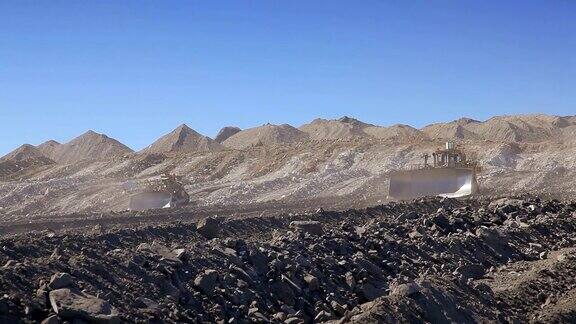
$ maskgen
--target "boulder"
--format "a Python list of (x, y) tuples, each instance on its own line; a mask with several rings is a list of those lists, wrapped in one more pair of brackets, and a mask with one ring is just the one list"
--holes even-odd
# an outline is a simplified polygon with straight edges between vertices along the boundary
[(210, 269), (206, 270), (195, 278), (194, 283), (201, 291), (208, 295), (213, 294), (215, 288), (218, 280), (218, 272), (215, 270)]
[(497, 209), (506, 214), (513, 212), (517, 210), (523, 205), (524, 201), (523, 201), (519, 199), (503, 198), (501, 199), (495, 200), (490, 203), (488, 207), (491, 209)]
[(290, 223), (290, 227), (297, 230), (314, 235), (320, 235), (324, 234), (324, 232), (323, 227), (321, 223), (317, 221), (293, 221)]
[(147, 243), (143, 243), (139, 245), (137, 249), (139, 252), (143, 252), (151, 255), (158, 259), (158, 261), (165, 263), (168, 265), (177, 266), (183, 264), (178, 254), (167, 247), (155, 241), (151, 244)]
[(54, 311), (60, 318), (69, 320), (78, 319), (84, 320), (89, 322), (108, 323), (120, 323), (118, 311), (106, 301), (83, 292), (65, 288), (54, 290), (49, 293), (49, 301)]
[(49, 290), (54, 290), (67, 287), (71, 285), (72, 283), (72, 277), (67, 273), (57, 273), (52, 276), (48, 285)]
[(255, 267), (256, 271), (260, 274), (265, 274), (268, 270), (268, 259), (266, 255), (258, 249), (254, 247), (253, 247), (249, 250), (249, 254), (248, 258), (251, 264)]
[(390, 287), (390, 291), (389, 296), (393, 296), (395, 297), (402, 298), (409, 297), (417, 293), (421, 290), (420, 286), (414, 282), (408, 282), (410, 283), (398, 284)]
[(196, 226), (199, 233), (205, 237), (209, 239), (216, 238), (218, 235), (220, 222), (215, 218), (210, 217), (202, 219), (198, 222)]

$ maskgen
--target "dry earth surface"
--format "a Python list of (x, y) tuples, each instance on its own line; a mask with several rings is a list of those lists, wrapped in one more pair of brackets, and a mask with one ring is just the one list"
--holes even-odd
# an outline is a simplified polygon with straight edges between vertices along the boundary
[(287, 125), (266, 125), (242, 131), (231, 128), (224, 130), (226, 139), (220, 143), (198, 133), (184, 125), (164, 136), (141, 152), (134, 153), (122, 144), (104, 135), (89, 132), (65, 144), (50, 141), (39, 146), (25, 145), (0, 160), (0, 215), (65, 214), (80, 212), (122, 211), (128, 208), (128, 196), (141, 189), (146, 182), (168, 172), (183, 176), (187, 190), (197, 206), (220, 206), (275, 202), (295, 202), (314, 199), (344, 199), (368, 206), (386, 201), (389, 172), (421, 163), (421, 155), (442, 146), (446, 139), (456, 140), (461, 148), (480, 162), (483, 168), (479, 178), (484, 193), (509, 195), (527, 193), (565, 198), (574, 197), (576, 173), (576, 117), (558, 117), (542, 115), (496, 117), (484, 122), (462, 119), (449, 123), (427, 126), (420, 130), (400, 125), (385, 127), (371, 125), (346, 117), (339, 120), (316, 120), (298, 129)]
[[(575, 321), (576, 299), (574, 225), (576, 170), (576, 116), (521, 115), (496, 117), (482, 122), (465, 118), (418, 129), (405, 125), (381, 127), (346, 117), (336, 120), (319, 119), (298, 128), (287, 125), (266, 125), (245, 130), (227, 126), (214, 141), (183, 124), (138, 153), (106, 135), (90, 131), (65, 144), (49, 141), (37, 146), (26, 144), (0, 159), (0, 265), (5, 264), (0, 275), (0, 318), (5, 321), (37, 322), (49, 318), (48, 323), (77, 319), (92, 322), (245, 322), (249, 321), (297, 323), (306, 322), (561, 322)], [(453, 140), (483, 166), (479, 178), (483, 197), (470, 200), (426, 199), (401, 204), (386, 200), (389, 172), (418, 165), (421, 155), (442, 146), (445, 140)], [(182, 176), (193, 205), (178, 209), (140, 212), (126, 212), (129, 197), (166, 172)], [(497, 196), (521, 199), (494, 200)]]

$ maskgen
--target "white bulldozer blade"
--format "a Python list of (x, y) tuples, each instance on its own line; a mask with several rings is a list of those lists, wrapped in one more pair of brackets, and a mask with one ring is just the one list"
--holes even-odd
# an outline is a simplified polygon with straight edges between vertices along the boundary
[(172, 194), (167, 192), (143, 192), (131, 196), (129, 204), (129, 210), (141, 211), (151, 209), (169, 208), (172, 207)]
[(405, 171), (398, 171), (391, 174), (389, 190), (389, 197), (397, 199), (409, 199), (427, 196), (439, 196), (452, 198), (468, 196), (478, 193), (478, 185), (474, 169), (464, 168), (432, 168), (430, 169), (425, 169)]

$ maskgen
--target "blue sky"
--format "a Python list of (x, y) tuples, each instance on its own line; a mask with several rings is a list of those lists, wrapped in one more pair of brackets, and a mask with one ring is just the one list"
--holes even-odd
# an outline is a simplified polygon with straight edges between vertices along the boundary
[(576, 115), (576, 2), (568, 0), (480, 1), (375, 1), (371, 0), (357, 1), (224, 1), (116, 0), (80, 1), (2, 0), (0, 4), (0, 155), (24, 143), (38, 144), (50, 138), (65, 142), (89, 129), (106, 133), (137, 150), (184, 122), (205, 135), (214, 136), (222, 126), (231, 125), (247, 128), (267, 123), (288, 123), (298, 126), (317, 117), (332, 118), (349, 115), (371, 123), (385, 125), (404, 123), (419, 127), (432, 122), (451, 120), (463, 116), (484, 120), (494, 115), (538, 112), (561, 115)]

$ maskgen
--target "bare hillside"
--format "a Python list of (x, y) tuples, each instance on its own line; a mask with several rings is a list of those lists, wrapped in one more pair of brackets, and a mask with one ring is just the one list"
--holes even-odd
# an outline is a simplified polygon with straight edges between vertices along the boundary
[(53, 160), (57, 160), (57, 153), (60, 148), (63, 145), (58, 142), (53, 140), (49, 140), (37, 146), (37, 149), (45, 156)]
[(311, 139), (318, 140), (327, 140), (342, 139), (356, 137), (363, 137), (367, 135), (363, 130), (367, 127), (373, 127), (374, 125), (367, 124), (355, 119), (347, 117), (343, 117), (336, 120), (316, 119), (310, 123), (302, 126), (299, 129), (309, 135)]
[(11, 179), (19, 179), (47, 166), (53, 165), (55, 162), (47, 157), (39, 150), (35, 147), (29, 144), (25, 144), (1, 158), (0, 159), (0, 178)]
[(4, 156), (0, 160), (6, 161), (8, 160), (16, 162), (31, 159), (36, 159), (40, 158), (45, 157), (41, 151), (34, 146), (29, 144), (25, 144)]
[(248, 129), (238, 132), (224, 141), (223, 145), (229, 148), (238, 149), (244, 149), (252, 146), (265, 145), (286, 144), (305, 141), (308, 137), (305, 133), (287, 124), (281, 125), (274, 125), (268, 124), (262, 126)]
[(374, 126), (368, 126), (363, 129), (364, 133), (373, 137), (381, 139), (393, 139), (401, 141), (410, 141), (425, 140), (427, 136), (424, 133), (417, 129), (408, 125), (397, 124), (388, 127)]
[(241, 131), (242, 130), (238, 127), (232, 126), (228, 126), (221, 129), (215, 138), (215, 142), (221, 143), (225, 141), (225, 140)]
[(302, 126), (298, 128), (309, 135), (311, 139), (318, 140), (344, 140), (358, 137), (363, 138), (392, 139), (403, 141), (418, 140), (423, 140), (426, 136), (424, 133), (410, 126), (397, 124), (388, 127), (378, 126), (366, 123), (350, 117), (344, 117), (334, 120), (316, 119), (310, 123)]
[(67, 143), (59, 146), (54, 151), (54, 157), (56, 162), (63, 163), (72, 163), (84, 160), (104, 160), (122, 156), (123, 155), (134, 152), (130, 148), (116, 140), (103, 134), (100, 134), (90, 130)]
[(573, 117), (565, 117), (541, 115), (529, 115), (499, 116), (491, 118), (487, 121), (481, 122), (466, 118), (461, 119), (447, 123), (438, 123), (427, 126), (422, 129), (424, 133), (433, 138), (449, 139), (453, 138), (465, 140), (487, 140), (497, 142), (533, 142), (556, 141), (563, 141), (562, 135), (565, 129), (575, 126), (575, 121)]
[[(379, 127), (347, 119), (334, 123), (321, 123), (328, 134), (338, 134), (342, 129), (342, 124), (364, 125), (365, 136), (351, 136), (332, 139), (310, 140), (306, 133), (288, 125), (267, 125), (238, 132), (223, 143), (233, 149), (201, 150), (190, 138), (203, 139), (182, 126), (177, 132), (156, 142), (152, 147), (160, 148), (170, 154), (152, 153), (123, 154), (114, 158), (52, 164), (29, 168), (23, 173), (11, 163), (0, 177), (0, 206), (4, 206), (3, 212), (16, 215), (89, 211), (125, 210), (134, 185), (157, 177), (166, 172), (182, 176), (188, 192), (196, 206), (246, 205), (270, 202), (292, 203), (313, 200), (326, 201), (328, 205), (340, 200), (362, 207), (387, 201), (387, 190), (390, 172), (420, 163), (422, 155), (444, 145), (444, 139), (428, 136), (408, 126)], [(476, 158), (483, 167), (478, 177), (483, 194), (514, 194), (533, 193), (562, 198), (576, 195), (576, 142), (570, 134), (575, 134), (574, 117), (527, 117), (521, 116), (518, 120), (508, 117), (482, 122), (463, 119), (449, 124), (476, 130), (477, 137), (463, 139), (452, 137), (468, 155)], [(489, 140), (479, 137), (484, 126), (502, 123), (515, 123), (523, 126), (520, 141)], [(175, 150), (190, 145), (193, 149), (186, 151)], [(529, 128), (526, 119), (535, 118)], [(184, 141), (177, 142), (183, 133)], [(551, 139), (534, 141), (538, 138)]]
[(165, 135), (149, 146), (142, 151), (144, 153), (158, 153), (181, 152), (210, 151), (221, 149), (221, 145), (208, 137), (200, 134), (186, 125), (182, 124), (171, 132)]

